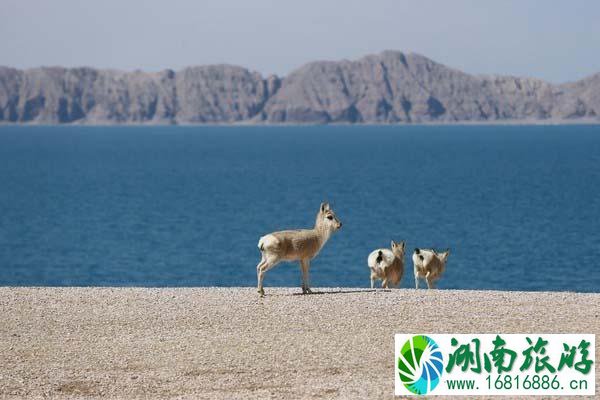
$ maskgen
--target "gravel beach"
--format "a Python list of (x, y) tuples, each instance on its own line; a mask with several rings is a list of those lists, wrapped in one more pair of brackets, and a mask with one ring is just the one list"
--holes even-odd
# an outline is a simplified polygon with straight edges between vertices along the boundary
[[(92, 398), (246, 398), (394, 398), (394, 333), (600, 333), (600, 294), (434, 290), (372, 290), (324, 288), (311, 295), (299, 295), (300, 288), (267, 288), (265, 297), (261, 299), (253, 288), (0, 288), (0, 398)], [(596, 363), (596, 377), (600, 373)]]

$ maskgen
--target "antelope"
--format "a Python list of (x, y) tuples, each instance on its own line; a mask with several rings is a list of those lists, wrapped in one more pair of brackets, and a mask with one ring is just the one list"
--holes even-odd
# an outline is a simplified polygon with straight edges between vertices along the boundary
[(370, 278), (371, 284), (371, 288), (374, 288), (375, 280), (382, 280), (382, 288), (388, 288), (388, 283), (394, 286), (397, 286), (402, 278), (404, 270), (404, 255), (405, 245), (404, 241), (397, 243), (392, 240), (391, 243), (391, 250), (384, 248), (375, 250), (369, 254), (367, 261), (371, 272)]
[(261, 260), (257, 266), (258, 291), (261, 297), (264, 296), (263, 281), (265, 273), (282, 261), (299, 261), (302, 274), (302, 294), (312, 293), (309, 284), (309, 273), (310, 261), (317, 255), (333, 233), (341, 228), (342, 224), (336, 216), (329, 204), (324, 202), (320, 207), (313, 229), (290, 230), (274, 232), (261, 237), (257, 244), (262, 256)]
[(434, 281), (437, 281), (445, 271), (446, 263), (451, 250), (447, 249), (445, 252), (438, 253), (432, 249), (423, 249), (415, 248), (412, 258), (414, 266), (415, 284), (417, 290), (419, 287), (419, 278), (424, 278), (426, 281), (428, 289), (434, 288)]

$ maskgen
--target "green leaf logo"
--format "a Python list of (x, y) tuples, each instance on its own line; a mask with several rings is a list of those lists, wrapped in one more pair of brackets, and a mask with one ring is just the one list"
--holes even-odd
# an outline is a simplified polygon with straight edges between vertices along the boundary
[(411, 392), (415, 394), (426, 394), (432, 391), (439, 383), (443, 370), (443, 356), (436, 342), (427, 336), (420, 335), (410, 338), (402, 347), (397, 361), (400, 379), (406, 388)]

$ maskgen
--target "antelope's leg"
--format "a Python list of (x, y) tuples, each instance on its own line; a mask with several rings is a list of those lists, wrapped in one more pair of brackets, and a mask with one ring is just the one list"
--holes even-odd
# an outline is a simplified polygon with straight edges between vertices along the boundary
[(309, 274), (310, 260), (306, 259), (304, 259), (300, 261), (300, 262), (302, 273), (302, 288), (303, 294), (310, 293), (312, 293), (309, 286)]
[(428, 289), (432, 289), (433, 287), (432, 278), (430, 276), (430, 272), (427, 272), (426, 276), (426, 280), (428, 288)]
[(265, 271), (266, 273), (266, 268), (265, 268), (267, 264), (265, 259), (263, 258), (259, 263), (257, 266), (257, 285), (258, 293), (262, 296), (264, 296), (263, 282)]
[(264, 257), (263, 255), (263, 260), (257, 265), (257, 269), (258, 291), (262, 297), (263, 295), (264, 297), (263, 281), (265, 273), (270, 269), (271, 269), (281, 261), (276, 257), (268, 257), (270, 256)]
[(261, 260), (257, 265), (256, 270), (257, 268), (257, 283), (260, 279), (260, 274), (261, 268), (265, 265), (266, 261), (264, 254), (263, 253)]

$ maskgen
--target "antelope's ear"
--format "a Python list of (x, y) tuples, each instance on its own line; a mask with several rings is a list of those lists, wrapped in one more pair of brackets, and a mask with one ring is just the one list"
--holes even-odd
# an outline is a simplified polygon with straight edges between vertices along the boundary
[(322, 202), (320, 208), (320, 212), (324, 212), (328, 210), (330, 210), (330, 206), (329, 203), (325, 202)]
[(400, 247), (403, 252), (405, 248), (405, 243), (403, 240), (400, 244)]
[(392, 249), (396, 247), (397, 245), (395, 241), (393, 239), (391, 242), (391, 247)]

